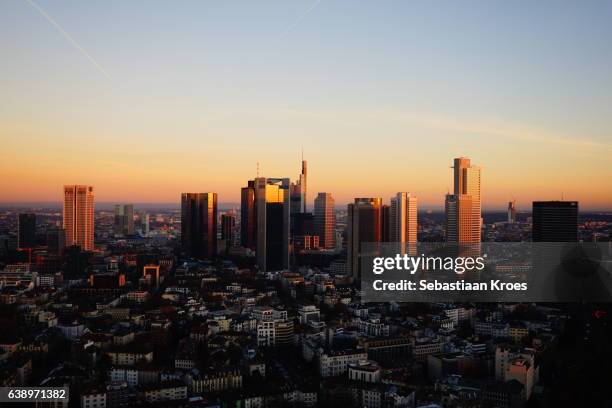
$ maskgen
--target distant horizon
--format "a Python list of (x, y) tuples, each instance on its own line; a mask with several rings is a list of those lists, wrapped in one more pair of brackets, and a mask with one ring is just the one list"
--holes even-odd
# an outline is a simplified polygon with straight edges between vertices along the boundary
[[(95, 202), (95, 210), (111, 210), (115, 205), (122, 204), (132, 204), (136, 210), (141, 209), (180, 209), (180, 202), (129, 202), (104, 201), (100, 202)], [(62, 201), (35, 201), (33, 202), (0, 202), (0, 209), (18, 208), (31, 208), (62, 209)], [(612, 213), (612, 206), (608, 208), (583, 208), (579, 203), (579, 211), (584, 212), (595, 213), (599, 212), (606, 213)], [(235, 208), (240, 208), (240, 202), (218, 202), (218, 209), (223, 210)], [(432, 211), (433, 212), (444, 212), (444, 205), (440, 206), (421, 206), (417, 209), (420, 212)], [(506, 212), (507, 208), (503, 207), (485, 206), (482, 212)], [(528, 213), (532, 211), (531, 203), (529, 207), (525, 206), (517, 205), (517, 211), (521, 213)], [(337, 210), (345, 209), (349, 203), (337, 204), (333, 207)], [(561, 200), (533, 200), (536, 201), (563, 201)], [(311, 205), (308, 208), (311, 213), (314, 207)], [(564, 200), (567, 201), (576, 201), (574, 200)]]

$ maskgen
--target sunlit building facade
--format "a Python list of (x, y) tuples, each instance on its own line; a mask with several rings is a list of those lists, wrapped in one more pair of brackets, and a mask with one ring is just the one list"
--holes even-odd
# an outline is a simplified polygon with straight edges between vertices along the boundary
[(513, 200), (508, 203), (507, 218), (507, 222), (512, 224), (516, 223), (517, 220), (516, 215), (517, 217), (516, 202)]
[(307, 213), (307, 161), (302, 160), (301, 174), (300, 174), (299, 178), (295, 183), (291, 183), (290, 188), (291, 213)]
[(314, 232), (319, 238), (319, 246), (323, 249), (335, 249), (335, 218), (334, 209), (335, 201), (330, 193), (318, 193), (318, 194), (314, 202)]
[(446, 196), (445, 208), (446, 214), (446, 238), (447, 242), (466, 244), (481, 243), (481, 228), (482, 224), (481, 205), (481, 170), (479, 167), (472, 165), (469, 158), (461, 157), (454, 159), (454, 189), (453, 193)]
[(75, 245), (80, 246), (82, 250), (89, 251), (94, 250), (94, 191), (93, 186), (83, 185), (64, 185), (64, 191), (63, 214), (63, 224), (66, 234), (66, 246), (71, 246)]
[(417, 242), (417, 231), (418, 227), (417, 216), (417, 198), (407, 192), (398, 192), (390, 201), (390, 220), (389, 224), (390, 238), (390, 242), (398, 243), (400, 249), (404, 249), (407, 243), (413, 247)]

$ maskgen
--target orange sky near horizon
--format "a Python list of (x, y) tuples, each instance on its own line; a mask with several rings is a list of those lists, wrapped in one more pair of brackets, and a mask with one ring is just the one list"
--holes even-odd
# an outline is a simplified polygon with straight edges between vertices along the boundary
[[(97, 202), (179, 202), (180, 192), (218, 192), (220, 202), (240, 202), (240, 188), (255, 175), (258, 161), (261, 176), (297, 178), (300, 170), (300, 147), (295, 141), (304, 140), (305, 159), (309, 162), (309, 206), (318, 191), (331, 192), (339, 205), (346, 203), (357, 197), (382, 197), (387, 201), (396, 191), (409, 191), (417, 195), (421, 208), (443, 207), (445, 193), (452, 188), (452, 158), (460, 156), (470, 157), (473, 163), (482, 167), (482, 195), (484, 208), (504, 208), (509, 200), (516, 199), (519, 208), (529, 208), (533, 200), (567, 199), (580, 201), (582, 208), (612, 209), (612, 173), (609, 161), (610, 145), (560, 139), (502, 128), (477, 127), (471, 124), (441, 125), (412, 120), (387, 118), (384, 127), (378, 116), (369, 117), (355, 113), (360, 122), (346, 128), (341, 115), (315, 123), (312, 116), (300, 123), (300, 113), (288, 115), (302, 131), (282, 136), (286, 126), (270, 127), (265, 135), (258, 131), (215, 129), (215, 137), (198, 137), (197, 132), (185, 130), (182, 137), (164, 138), (164, 126), (156, 128), (152, 123), (133, 137), (121, 137), (121, 129), (104, 129), (83, 138), (77, 135), (88, 134), (87, 129), (67, 128), (59, 124), (17, 123), (0, 125), (3, 148), (0, 154), (1, 202), (60, 201), (62, 184), (94, 184)], [(319, 131), (320, 136), (306, 140), (302, 134)], [(376, 127), (387, 135), (375, 138), (367, 136), (376, 132)]]

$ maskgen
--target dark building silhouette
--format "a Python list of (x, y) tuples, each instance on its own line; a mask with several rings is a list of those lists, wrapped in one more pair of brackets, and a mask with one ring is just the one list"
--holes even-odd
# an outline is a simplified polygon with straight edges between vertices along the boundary
[(379, 244), (383, 238), (383, 206), (381, 198), (355, 198), (354, 204), (348, 204), (347, 234), (348, 238), (347, 247), (347, 268), (348, 272), (354, 278), (361, 279), (360, 257), (365, 254), (362, 243), (366, 243)]
[(36, 215), (31, 213), (20, 213), (18, 221), (18, 248), (33, 248), (36, 244)]
[(247, 187), (241, 188), (241, 246), (256, 251), (257, 259), (257, 264), (261, 271), (279, 270), (289, 268), (290, 214), (290, 182), (288, 178), (269, 178), (259, 177), (254, 180), (248, 181)]
[(51, 254), (63, 256), (66, 245), (66, 233), (64, 229), (59, 227), (53, 227), (48, 229), (46, 234), (47, 244), (47, 251)]
[(532, 231), (532, 242), (576, 242), (578, 234), (578, 201), (534, 201), (532, 211), (532, 220), (533, 224)]
[(69, 278), (82, 278), (88, 276), (86, 273), (87, 269), (90, 265), (94, 253), (90, 251), (84, 251), (79, 244), (65, 247), (65, 256), (66, 262), (65, 275)]
[(314, 235), (314, 215), (311, 213), (295, 213), (290, 215), (293, 218), (294, 228), (293, 234), (296, 236), (309, 235)]
[(201, 259), (215, 257), (217, 253), (217, 193), (183, 193), (181, 199), (181, 237), (183, 250), (190, 256)]
[(255, 179), (255, 203), (257, 222), (257, 245), (256, 250), (258, 266), (261, 271), (275, 271), (289, 268), (290, 216), (290, 182), (288, 178), (264, 178), (260, 177)]
[(226, 245), (226, 249), (232, 246), (234, 241), (234, 231), (236, 220), (235, 216), (232, 214), (223, 214), (221, 217), (221, 236), (222, 240), (224, 240)]
[(294, 213), (290, 215), (293, 228), (291, 236), (293, 247), (293, 252), (298, 253), (303, 250), (319, 248), (320, 244), (319, 237), (315, 233), (314, 215), (311, 213)]
[(381, 242), (390, 242), (390, 205), (382, 205), (381, 215), (382, 219), (381, 224), (382, 222), (381, 229)]
[(249, 180), (247, 187), (241, 188), (241, 213), (240, 218), (241, 246), (252, 250), (256, 250), (257, 242), (257, 220), (255, 208), (255, 180)]

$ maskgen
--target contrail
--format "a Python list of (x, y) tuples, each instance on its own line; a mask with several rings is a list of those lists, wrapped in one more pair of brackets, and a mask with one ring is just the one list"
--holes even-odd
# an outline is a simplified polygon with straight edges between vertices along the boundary
[(311, 12), (318, 6), (321, 1), (322, 0), (316, 0), (310, 7), (295, 20), (292, 24), (288, 26), (281, 36), (282, 37), (284, 37), (294, 28)]
[(83, 55), (105, 76), (110, 79), (111, 77), (109, 73), (82, 47), (79, 44), (75, 39), (70, 36), (59, 24), (36, 3), (32, 0), (24, 0), (28, 3), (35, 9), (51, 24), (70, 42), (73, 47)]

